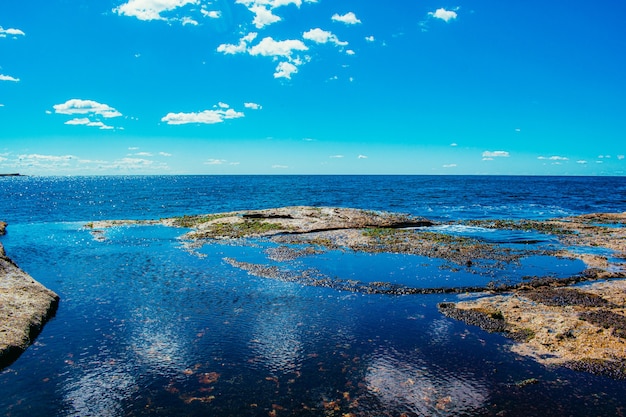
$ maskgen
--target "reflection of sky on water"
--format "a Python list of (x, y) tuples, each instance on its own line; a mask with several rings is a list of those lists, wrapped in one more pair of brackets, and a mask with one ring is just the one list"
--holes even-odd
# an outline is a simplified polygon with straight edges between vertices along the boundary
[(187, 338), (177, 332), (175, 327), (165, 327), (163, 321), (144, 322), (144, 325), (137, 328), (129, 343), (138, 363), (149, 373), (163, 375), (172, 375), (182, 372), (187, 366), (189, 354), (187, 350), (190, 342)]
[[(459, 343), (459, 332), (469, 332), (463, 324), (441, 317), (435, 304), (457, 296), (388, 296), (346, 292), (256, 277), (222, 262), (226, 255), (250, 262), (264, 262), (264, 245), (249, 248), (220, 244), (204, 246), (202, 259), (183, 250), (175, 237), (179, 231), (155, 227), (111, 229), (101, 243), (73, 224), (47, 224), (16, 227), (8, 238), (10, 253), (31, 272), (63, 297), (56, 318), (46, 326), (37, 346), (33, 346), (13, 366), (15, 373), (0, 373), (0, 409), (12, 406), (11, 415), (123, 416), (128, 415), (265, 415), (275, 410), (278, 415), (296, 415), (306, 407), (325, 413), (324, 402), (342, 407), (336, 414), (379, 415), (411, 412), (421, 415), (476, 415), (492, 408), (495, 402), (528, 392), (509, 385), (530, 375), (508, 353), (505, 367), (486, 356), (501, 354), (476, 339), (486, 335), (470, 327), (467, 343)], [(366, 270), (378, 258), (367, 255), (360, 264), (345, 267)], [(555, 383), (554, 396), (572, 400), (567, 388)], [(202, 375), (217, 375), (211, 384)], [(594, 390), (578, 384), (582, 393)], [(510, 377), (508, 366), (520, 376)], [(39, 234), (37, 246), (31, 236)], [(270, 408), (276, 403), (286, 410)]]
[(452, 324), (450, 320), (445, 319), (436, 319), (431, 322), (428, 328), (428, 334), (430, 337), (431, 344), (440, 345), (445, 343), (449, 341)]
[(121, 416), (125, 414), (124, 402), (131, 400), (133, 393), (140, 390), (132, 372), (131, 365), (122, 360), (109, 360), (105, 362), (89, 359), (84, 362), (73, 365), (62, 385), (63, 399), (68, 411), (63, 415), (72, 416), (99, 416), (106, 417)]
[(462, 375), (454, 375), (427, 363), (416, 354), (403, 354), (388, 351), (376, 353), (368, 365), (365, 380), (368, 389), (382, 404), (385, 409), (403, 409), (421, 415), (453, 416), (479, 409), (484, 406), (488, 399), (486, 387), (480, 381), (476, 381)]
[(277, 313), (271, 316), (259, 316), (253, 326), (252, 334), (253, 338), (250, 343), (250, 349), (253, 355), (252, 361), (256, 362), (259, 361), (273, 373), (282, 373), (291, 372), (299, 370), (302, 364), (303, 356), (303, 345), (301, 333), (299, 329), (303, 325), (297, 316), (293, 316), (290, 311), (282, 313)]

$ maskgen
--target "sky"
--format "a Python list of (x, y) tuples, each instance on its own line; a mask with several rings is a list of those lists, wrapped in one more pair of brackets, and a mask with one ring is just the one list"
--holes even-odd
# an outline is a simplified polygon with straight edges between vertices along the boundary
[(33, 175), (224, 174), (620, 175), (626, 174), (626, 2), (612, 0), (553, 2), (533, 0), (388, 0), (3, 0), (0, 4), (0, 172)]

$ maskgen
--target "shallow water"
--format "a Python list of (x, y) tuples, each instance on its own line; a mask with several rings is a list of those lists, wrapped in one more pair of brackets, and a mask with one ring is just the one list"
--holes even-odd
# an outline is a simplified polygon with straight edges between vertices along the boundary
[[(615, 415), (626, 407), (626, 383), (558, 368), (549, 369), (507, 351), (510, 341), (440, 315), (436, 303), (459, 299), (454, 295), (392, 296), (349, 292), (254, 276), (223, 261), (230, 257), (245, 262), (270, 262), (265, 251), (269, 243), (245, 247), (223, 244), (209, 245), (190, 253), (178, 238), (184, 230), (161, 227), (122, 227), (106, 230), (104, 242), (96, 240), (81, 224), (95, 218), (157, 218), (186, 207), (191, 189), (212, 195), (206, 183), (226, 181), (213, 177), (197, 184), (185, 177), (179, 194), (168, 188), (153, 201), (125, 197), (113, 204), (113, 189), (102, 190), (107, 181), (83, 179), (74, 191), (98, 184), (99, 199), (78, 193), (68, 201), (69, 191), (46, 187), (44, 179), (28, 179), (30, 196), (18, 204), (36, 207), (19, 214), (11, 212), (17, 203), (0, 203), (11, 224), (2, 242), (10, 256), (27, 272), (60, 295), (61, 301), (56, 317), (48, 323), (35, 343), (13, 364), (0, 373), (0, 413), (13, 416), (52, 415), (67, 416), (182, 415), (256, 416), (279, 415), (399, 415), (404, 412), (419, 415), (517, 416), (528, 415)], [(447, 272), (435, 261), (402, 255), (372, 255), (329, 252), (317, 257), (300, 258), (286, 265), (295, 269), (313, 267), (340, 279), (385, 280), (418, 286), (454, 279), (461, 281), (483, 279), (482, 275)], [(485, 200), (481, 209), (464, 210), (464, 201), (448, 212), (433, 200), (406, 201), (398, 203), (398, 211), (415, 213), (418, 207), (439, 207), (436, 217), (489, 213), (496, 201)], [(522, 279), (520, 270), (566, 274), (580, 266), (531, 258), (528, 264), (505, 269), (506, 279)], [(278, 183), (316, 191), (297, 201), (308, 204), (328, 191), (328, 181), (278, 179)], [(532, 211), (574, 213), (585, 208), (571, 204), (544, 206), (539, 198), (515, 203)], [(357, 206), (362, 197), (337, 194), (325, 197), (324, 203), (340, 202), (345, 206)], [(233, 208), (246, 200), (242, 195), (239, 202), (201, 203), (198, 212), (213, 212), (216, 207)], [(140, 190), (159, 189), (162, 183), (139, 178), (134, 186)], [(415, 182), (408, 177), (388, 186), (398, 194), (398, 188)], [(116, 180), (109, 185), (131, 190), (133, 180)], [(274, 196), (251, 201), (250, 205), (263, 206)], [(249, 179), (242, 179), (237, 192), (247, 192)], [(483, 193), (492, 196), (497, 190), (497, 180)], [(359, 188), (333, 179), (343, 190)], [(33, 184), (40, 186), (39, 195), (48, 199), (37, 199)], [(564, 191), (556, 203), (568, 199)], [(534, 377), (537, 383), (520, 384)], [(620, 179), (613, 189), (624, 187)], [(135, 211), (139, 207), (149, 207), (149, 211)], [(520, 218), (529, 212), (514, 212)]]

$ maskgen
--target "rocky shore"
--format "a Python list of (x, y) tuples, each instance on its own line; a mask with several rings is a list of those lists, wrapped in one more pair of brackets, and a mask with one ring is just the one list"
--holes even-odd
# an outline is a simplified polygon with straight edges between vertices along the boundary
[[(41, 331), (45, 323), (55, 314), (59, 300), (58, 295), (43, 286), (22, 270), (6, 255), (3, 247), (0, 243), (0, 369), (6, 367), (19, 357)], [(0, 221), (0, 236), (5, 234), (6, 223)]]
[(440, 304), (439, 309), (445, 315), (482, 328), (487, 331), (501, 333), (517, 342), (510, 348), (516, 353), (532, 357), (543, 364), (551, 366), (563, 366), (573, 369), (607, 376), (617, 379), (626, 379), (626, 284), (624, 268), (626, 257), (626, 213), (597, 213), (542, 222), (525, 221), (507, 225), (500, 223), (500, 227), (526, 227), (555, 234), (563, 244), (586, 246), (594, 252), (605, 248), (615, 252), (610, 256), (582, 253), (574, 254), (595, 270), (591, 277), (596, 281), (573, 287), (566, 286), (567, 281), (554, 281), (542, 286), (523, 285), (513, 291), (497, 295), (490, 295), (473, 300)]
[(542, 221), (532, 220), (485, 220), (449, 222), (445, 225), (537, 233), (558, 241), (557, 249), (546, 249), (530, 243), (514, 250), (510, 245), (433, 231), (436, 222), (408, 215), (329, 207), (286, 207), (274, 209), (188, 216), (148, 221), (116, 221), (87, 224), (96, 240), (104, 240), (106, 227), (117, 226), (158, 224), (192, 229), (182, 237), (191, 249), (216, 240), (238, 240), (241, 245), (249, 238), (267, 239), (279, 245), (268, 253), (269, 259), (280, 262), (333, 250), (373, 253), (394, 253), (418, 255), (440, 260), (450, 271), (466, 270), (474, 273), (517, 263), (525, 257), (539, 255), (582, 260), (587, 268), (574, 276), (557, 278), (550, 276), (525, 277), (517, 283), (495, 283), (481, 287), (419, 288), (404, 287), (383, 282), (368, 283), (325, 276), (314, 270), (296, 271), (274, 265), (248, 263), (229, 258), (223, 260), (232, 266), (261, 277), (347, 291), (396, 295), (427, 293), (471, 293), (469, 299), (460, 302), (439, 304), (440, 311), (446, 316), (478, 326), (487, 331), (501, 333), (513, 340), (512, 351), (530, 356), (547, 365), (556, 365), (623, 379), (626, 375), (626, 213), (600, 213)]

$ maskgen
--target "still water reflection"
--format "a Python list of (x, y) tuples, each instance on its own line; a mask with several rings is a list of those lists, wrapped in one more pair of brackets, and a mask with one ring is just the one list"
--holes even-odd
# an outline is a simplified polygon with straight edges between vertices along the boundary
[[(244, 261), (267, 261), (263, 246), (246, 248), (221, 244), (209, 245), (197, 253), (188, 252), (177, 238), (182, 231), (160, 227), (124, 227), (107, 230), (104, 241), (96, 241), (79, 223), (17, 224), (2, 241), (8, 252), (24, 269), (61, 295), (60, 310), (31, 348), (20, 359), (0, 374), (0, 409), (13, 416), (52, 415), (71, 416), (184, 415), (254, 416), (321, 415), (441, 415), (525, 415), (527, 411), (547, 413), (555, 409), (568, 415), (584, 415), (589, 406), (605, 416), (626, 405), (623, 395), (624, 383), (558, 369), (546, 369), (506, 351), (507, 341), (439, 315), (436, 303), (457, 298), (451, 295), (389, 296), (352, 293), (256, 277), (225, 263), (224, 258), (234, 256)], [(380, 267), (368, 257), (362, 267), (370, 273)], [(523, 389), (516, 383), (535, 377), (538, 383)], [(342, 266), (331, 267), (340, 275)]]

